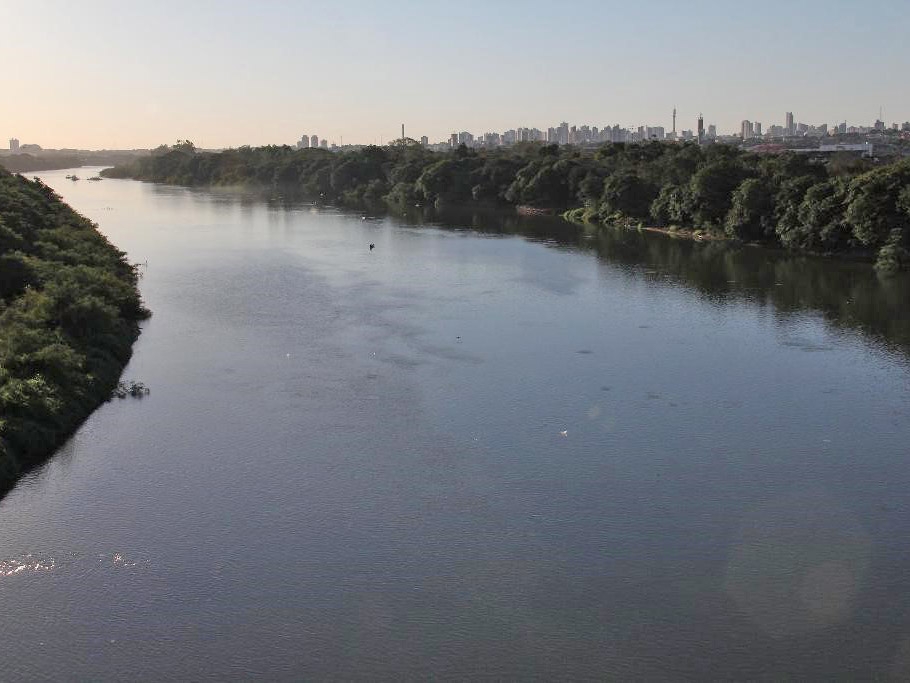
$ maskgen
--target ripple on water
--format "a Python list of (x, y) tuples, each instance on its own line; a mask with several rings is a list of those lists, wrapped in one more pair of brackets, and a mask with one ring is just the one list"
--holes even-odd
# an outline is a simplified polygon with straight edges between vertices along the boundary
[(56, 571), (81, 570), (100, 567), (104, 568), (125, 569), (150, 565), (150, 559), (127, 554), (120, 552), (106, 552), (93, 554), (70, 552), (68, 553), (54, 554), (29, 553), (15, 557), (8, 557), (0, 560), (0, 579), (22, 575)]

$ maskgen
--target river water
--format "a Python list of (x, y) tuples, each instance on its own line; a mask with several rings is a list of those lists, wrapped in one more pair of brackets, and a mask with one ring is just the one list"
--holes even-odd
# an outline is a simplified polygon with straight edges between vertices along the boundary
[(0, 655), (5, 679), (401, 678), (637, 678), (658, 679), (905, 678), (910, 672), (910, 301), (907, 279), (880, 282), (869, 267), (631, 232), (592, 232), (554, 220), (466, 214), (377, 217), (227, 192), (204, 192), (123, 181), (86, 182), (91, 169), (78, 169), (82, 182), (65, 181), (66, 171), (43, 173), (42, 178), (142, 267), (141, 293), (152, 311), (123, 378), (145, 382), (151, 395), (104, 404), (46, 466), (30, 474), (0, 504)]

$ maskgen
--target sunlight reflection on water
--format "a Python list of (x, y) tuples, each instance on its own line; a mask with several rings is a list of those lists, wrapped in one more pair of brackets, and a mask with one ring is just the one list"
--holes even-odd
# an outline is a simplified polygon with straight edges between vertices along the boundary
[(735, 545), (727, 566), (725, 588), (745, 615), (769, 635), (777, 637), (819, 630), (844, 621), (850, 616), (855, 596), (859, 593), (870, 561), (871, 541), (853, 515), (822, 492), (808, 491), (789, 494), (764, 503), (747, 516), (740, 542)]
[(77, 568), (81, 571), (91, 566), (95, 567), (123, 569), (149, 565), (151, 561), (147, 558), (139, 558), (119, 552), (96, 553), (94, 561), (90, 560), (90, 554), (72, 552), (55, 556), (29, 553), (18, 557), (13, 557), (0, 560), (0, 579), (28, 573), (49, 572), (56, 570)]

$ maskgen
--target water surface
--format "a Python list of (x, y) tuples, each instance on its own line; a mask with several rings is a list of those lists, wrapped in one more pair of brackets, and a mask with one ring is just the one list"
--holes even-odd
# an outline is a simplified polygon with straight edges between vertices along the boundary
[(910, 306), (906, 279), (881, 282), (869, 267), (629, 232), (592, 233), (558, 221), (489, 214), (362, 216), (290, 201), (115, 181), (71, 183), (60, 170), (41, 176), (142, 267), (141, 292), (152, 311), (124, 377), (148, 384), (151, 396), (105, 404), (46, 466), (30, 474), (0, 505), (0, 649), (6, 678), (133, 679), (488, 677), (641, 678), (902, 678), (910, 671), (910, 587), (907, 583), (910, 470)]

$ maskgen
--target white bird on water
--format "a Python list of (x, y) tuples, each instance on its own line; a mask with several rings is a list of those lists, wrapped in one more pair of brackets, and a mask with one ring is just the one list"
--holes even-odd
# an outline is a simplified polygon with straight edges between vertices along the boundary
[(567, 430), (562, 430), (564, 431), (560, 431), (560, 435), (564, 437), (567, 437)]

